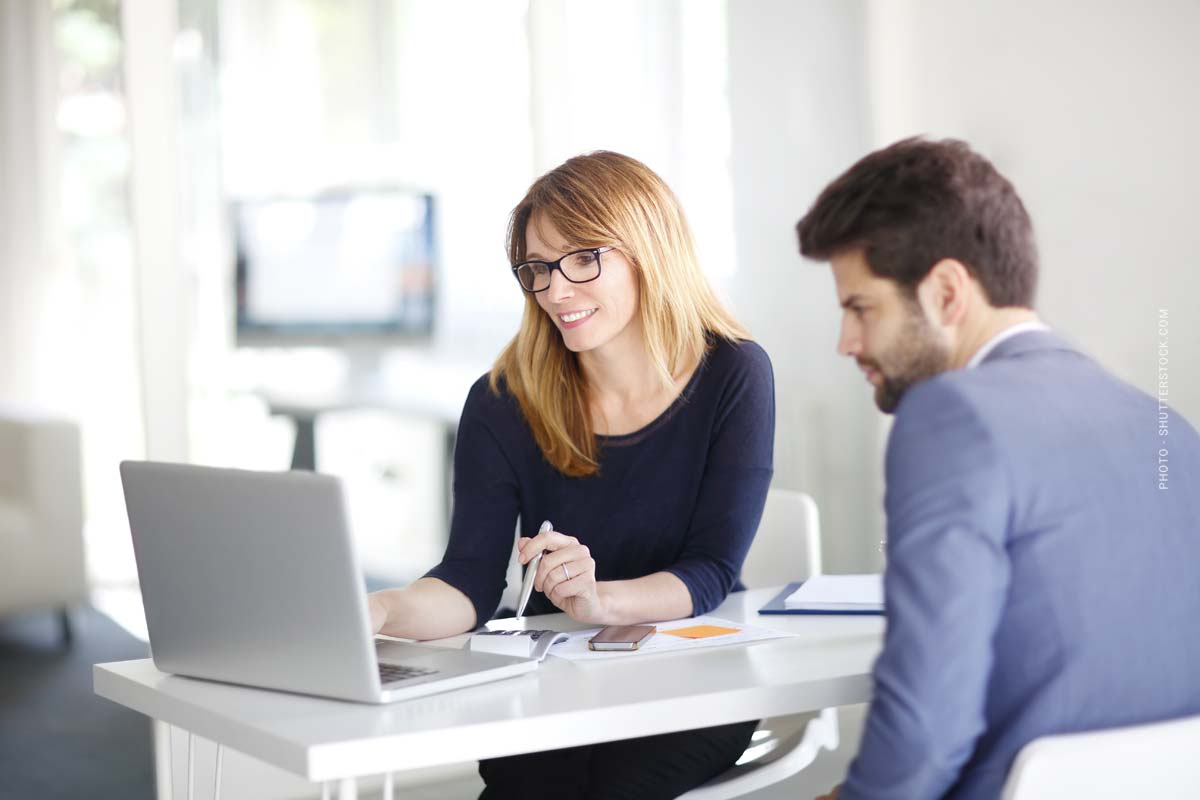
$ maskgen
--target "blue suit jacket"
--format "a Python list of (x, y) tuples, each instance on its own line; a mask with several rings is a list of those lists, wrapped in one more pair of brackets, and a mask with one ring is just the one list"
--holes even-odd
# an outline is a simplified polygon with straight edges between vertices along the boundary
[[(897, 410), (886, 458), (887, 565), (885, 580), (888, 626), (884, 649), (874, 668), (875, 692), (859, 752), (843, 788), (842, 798), (997, 798), (1017, 750), (1041, 735), (1105, 728), (1200, 713), (1200, 438), (1180, 415), (1169, 413), (1167, 435), (1160, 435), (1158, 401), (1120, 381), (1050, 332), (1024, 332), (1001, 342), (977, 368), (944, 373), (908, 389)], [(1159, 489), (1160, 450), (1167, 449), (1168, 490)]]

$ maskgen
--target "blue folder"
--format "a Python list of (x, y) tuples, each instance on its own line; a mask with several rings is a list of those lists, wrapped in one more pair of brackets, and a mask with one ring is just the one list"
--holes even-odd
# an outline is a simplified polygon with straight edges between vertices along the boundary
[(759, 610), (758, 614), (811, 615), (884, 615), (884, 610), (817, 610), (794, 608), (788, 608), (784, 602), (804, 581), (797, 581), (789, 584), (769, 602)]

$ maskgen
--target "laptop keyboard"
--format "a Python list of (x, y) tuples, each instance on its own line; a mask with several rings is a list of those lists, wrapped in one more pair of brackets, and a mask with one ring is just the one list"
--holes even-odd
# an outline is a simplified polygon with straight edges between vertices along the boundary
[(382, 664), (378, 666), (381, 683), (385, 685), (394, 684), (420, 677), (436, 674), (439, 670), (433, 669), (409, 666), (397, 664)]

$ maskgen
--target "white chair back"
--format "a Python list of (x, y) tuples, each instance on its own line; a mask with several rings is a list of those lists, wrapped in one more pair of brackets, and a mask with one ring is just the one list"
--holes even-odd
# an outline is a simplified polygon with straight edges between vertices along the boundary
[[(819, 712), (767, 719), (760, 724), (754, 741), (735, 766), (701, 786), (686, 793), (676, 800), (732, 800), (783, 781), (812, 764), (822, 748), (834, 751), (840, 744), (839, 718), (834, 707)], [(768, 493), (762, 520), (743, 567), (742, 578), (748, 589), (776, 586), (821, 573), (820, 527), (817, 505), (811, 497), (798, 491), (771, 489)]]
[(1048, 736), (1030, 742), (1018, 754), (1004, 788), (1003, 800), (1058, 800), (1077, 797), (1092, 800), (1111, 800), (1140, 797), (1162, 800), (1200, 799), (1200, 715), (1169, 721), (1102, 731)]
[(784, 584), (821, 573), (821, 554), (819, 512), (813, 497), (798, 491), (774, 488), (769, 490), (761, 522), (743, 567), (742, 579), (747, 588), (758, 588)]

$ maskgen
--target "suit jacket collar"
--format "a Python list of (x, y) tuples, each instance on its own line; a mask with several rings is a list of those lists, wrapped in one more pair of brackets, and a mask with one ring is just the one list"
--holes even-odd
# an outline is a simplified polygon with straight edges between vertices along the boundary
[(1079, 353), (1080, 351), (1052, 330), (1035, 330), (1020, 333), (1002, 341), (984, 358), (981, 364), (985, 364), (998, 359), (1013, 357), (1030, 352), (1049, 350), (1058, 350)]

